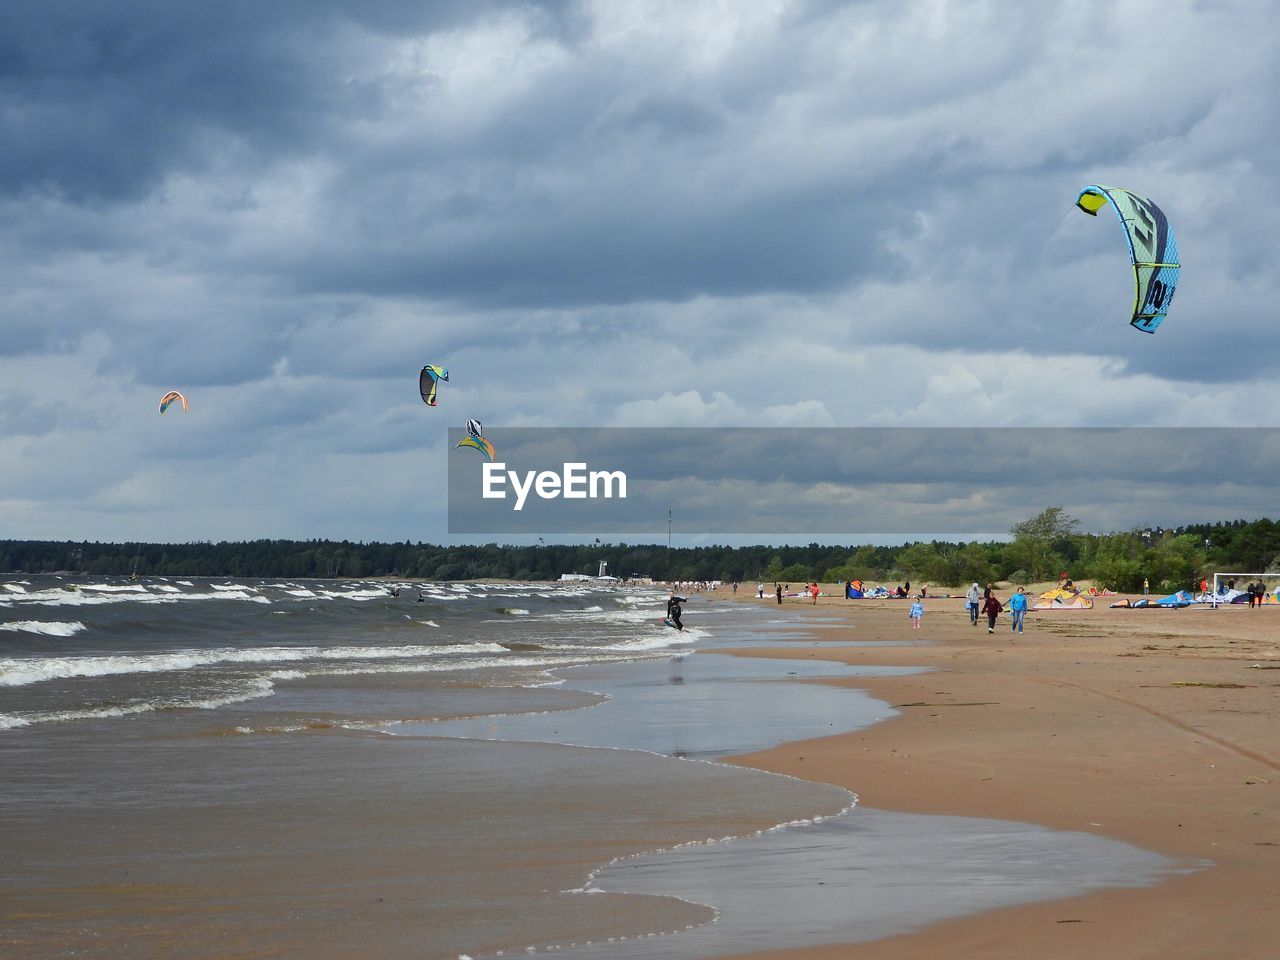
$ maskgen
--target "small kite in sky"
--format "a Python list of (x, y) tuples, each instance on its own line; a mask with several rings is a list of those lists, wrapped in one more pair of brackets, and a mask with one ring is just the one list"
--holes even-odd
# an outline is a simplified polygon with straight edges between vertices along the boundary
[(491, 463), (495, 459), (495, 450), (493, 444), (483, 436), (483, 426), (480, 420), (474, 419), (468, 419), (466, 425), (468, 436), (462, 439), (455, 447), (470, 447), (482, 452)]
[(449, 381), (448, 370), (444, 366), (428, 364), (421, 369), (419, 380), (420, 394), (424, 402), (429, 406), (437, 406), (437, 390), (439, 381)]
[(183, 411), (188, 413), (189, 407), (188, 402), (185, 396), (181, 393), (177, 391), (168, 391), (161, 399), (159, 406), (159, 412), (163, 415), (170, 406), (175, 402), (180, 401)]

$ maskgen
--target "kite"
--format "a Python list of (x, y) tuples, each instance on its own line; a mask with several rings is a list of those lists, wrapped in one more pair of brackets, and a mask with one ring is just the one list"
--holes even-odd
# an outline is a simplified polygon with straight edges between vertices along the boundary
[(188, 412), (189, 407), (188, 402), (184, 395), (177, 391), (170, 391), (162, 397), (159, 406), (159, 411), (163, 415), (169, 407), (176, 401), (180, 401), (184, 412)]
[(428, 364), (423, 367), (420, 373), (419, 382), (420, 394), (424, 402), (429, 406), (437, 406), (437, 390), (439, 381), (449, 381), (448, 370), (443, 366)]
[(474, 419), (467, 419), (466, 426), (468, 436), (462, 439), (455, 447), (470, 447), (482, 452), (491, 463), (495, 459), (495, 450), (493, 444), (483, 436), (483, 426), (480, 420)]
[(482, 452), (491, 463), (495, 459), (495, 450), (493, 444), (487, 439), (477, 434), (468, 436), (459, 441), (455, 448), (462, 447), (470, 447)]
[(1085, 213), (1095, 217), (1101, 208), (1111, 203), (1124, 228), (1134, 270), (1136, 291), (1130, 324), (1142, 332), (1154, 333), (1166, 315), (1180, 276), (1180, 267), (1175, 239), (1164, 213), (1152, 201), (1126, 190), (1091, 184), (1080, 192), (1075, 204)]

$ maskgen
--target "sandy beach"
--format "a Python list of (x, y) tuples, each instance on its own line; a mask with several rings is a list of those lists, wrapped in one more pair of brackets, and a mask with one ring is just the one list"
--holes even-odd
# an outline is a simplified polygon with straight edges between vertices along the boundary
[[(1032, 612), (1024, 635), (1012, 635), (1005, 615), (990, 636), (984, 623), (971, 627), (961, 598), (928, 600), (922, 631), (912, 632), (902, 601), (851, 601), (823, 596), (816, 612), (845, 621), (814, 623), (814, 635), (824, 642), (809, 650), (751, 647), (732, 651), (743, 656), (929, 666), (933, 673), (817, 682), (857, 685), (897, 707), (901, 716), (861, 731), (793, 743), (735, 758), (737, 763), (853, 789), (866, 807), (896, 811), (988, 817), (1098, 834), (1176, 858), (1206, 861), (1207, 867), (1152, 887), (1118, 890), (982, 913), (874, 942), (745, 954), (755, 958), (925, 960), (929, 958), (1263, 958), (1280, 951), (1280, 915), (1273, 909), (1280, 886), (1280, 671), (1280, 611), (1273, 609), (1114, 610), (1100, 597), (1094, 609)], [(906, 648), (865, 644), (911, 637), (930, 643)], [(854, 639), (859, 647), (829, 644)]]

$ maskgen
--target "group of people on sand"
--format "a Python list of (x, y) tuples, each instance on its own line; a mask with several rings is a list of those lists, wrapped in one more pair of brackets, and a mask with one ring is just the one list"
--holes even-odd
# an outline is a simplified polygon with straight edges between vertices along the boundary
[[(971, 626), (977, 626), (980, 614), (987, 616), (988, 634), (994, 633), (996, 620), (1006, 607), (995, 594), (994, 585), (989, 583), (983, 588), (979, 589), (979, 584), (974, 582), (966, 593), (966, 604), (970, 617)], [(1028, 607), (1028, 597), (1025, 587), (1019, 587), (1009, 600), (1008, 608), (1011, 619), (1011, 632), (1020, 634), (1024, 632), (1025, 617)]]
[(1246, 590), (1249, 598), (1248, 603), (1251, 608), (1262, 606), (1267, 592), (1265, 584), (1261, 582), (1252, 582), (1247, 585)]

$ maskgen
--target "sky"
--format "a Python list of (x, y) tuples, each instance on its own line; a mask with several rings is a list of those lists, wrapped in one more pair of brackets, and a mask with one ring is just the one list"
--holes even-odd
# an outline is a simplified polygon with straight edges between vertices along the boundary
[[(883, 0), (516, 2), (390, 0), (242, 2), (7, 0), (0, 20), (0, 538), (178, 541), (269, 538), (446, 541), (447, 430), (474, 416), (501, 427), (831, 427), (1260, 426), (1272, 423), (1280, 377), (1280, 339), (1275, 332), (1280, 37), (1266, 5), (1244, 0), (1069, 0), (1056, 4)], [(1074, 210), (1076, 193), (1091, 182), (1121, 186), (1149, 196), (1169, 215), (1185, 269), (1174, 307), (1155, 336), (1127, 326), (1132, 281), (1119, 223)], [(418, 399), (416, 374), (426, 362), (450, 368), (435, 409)], [(1223, 518), (1187, 515), (1117, 517), (1119, 526)], [(188, 395), (189, 413), (156, 411), (167, 389)], [(735, 496), (752, 497), (752, 476), (736, 476)], [(833, 460), (827, 483), (856, 484)], [(1241, 500), (1238, 517), (1266, 508)]]

